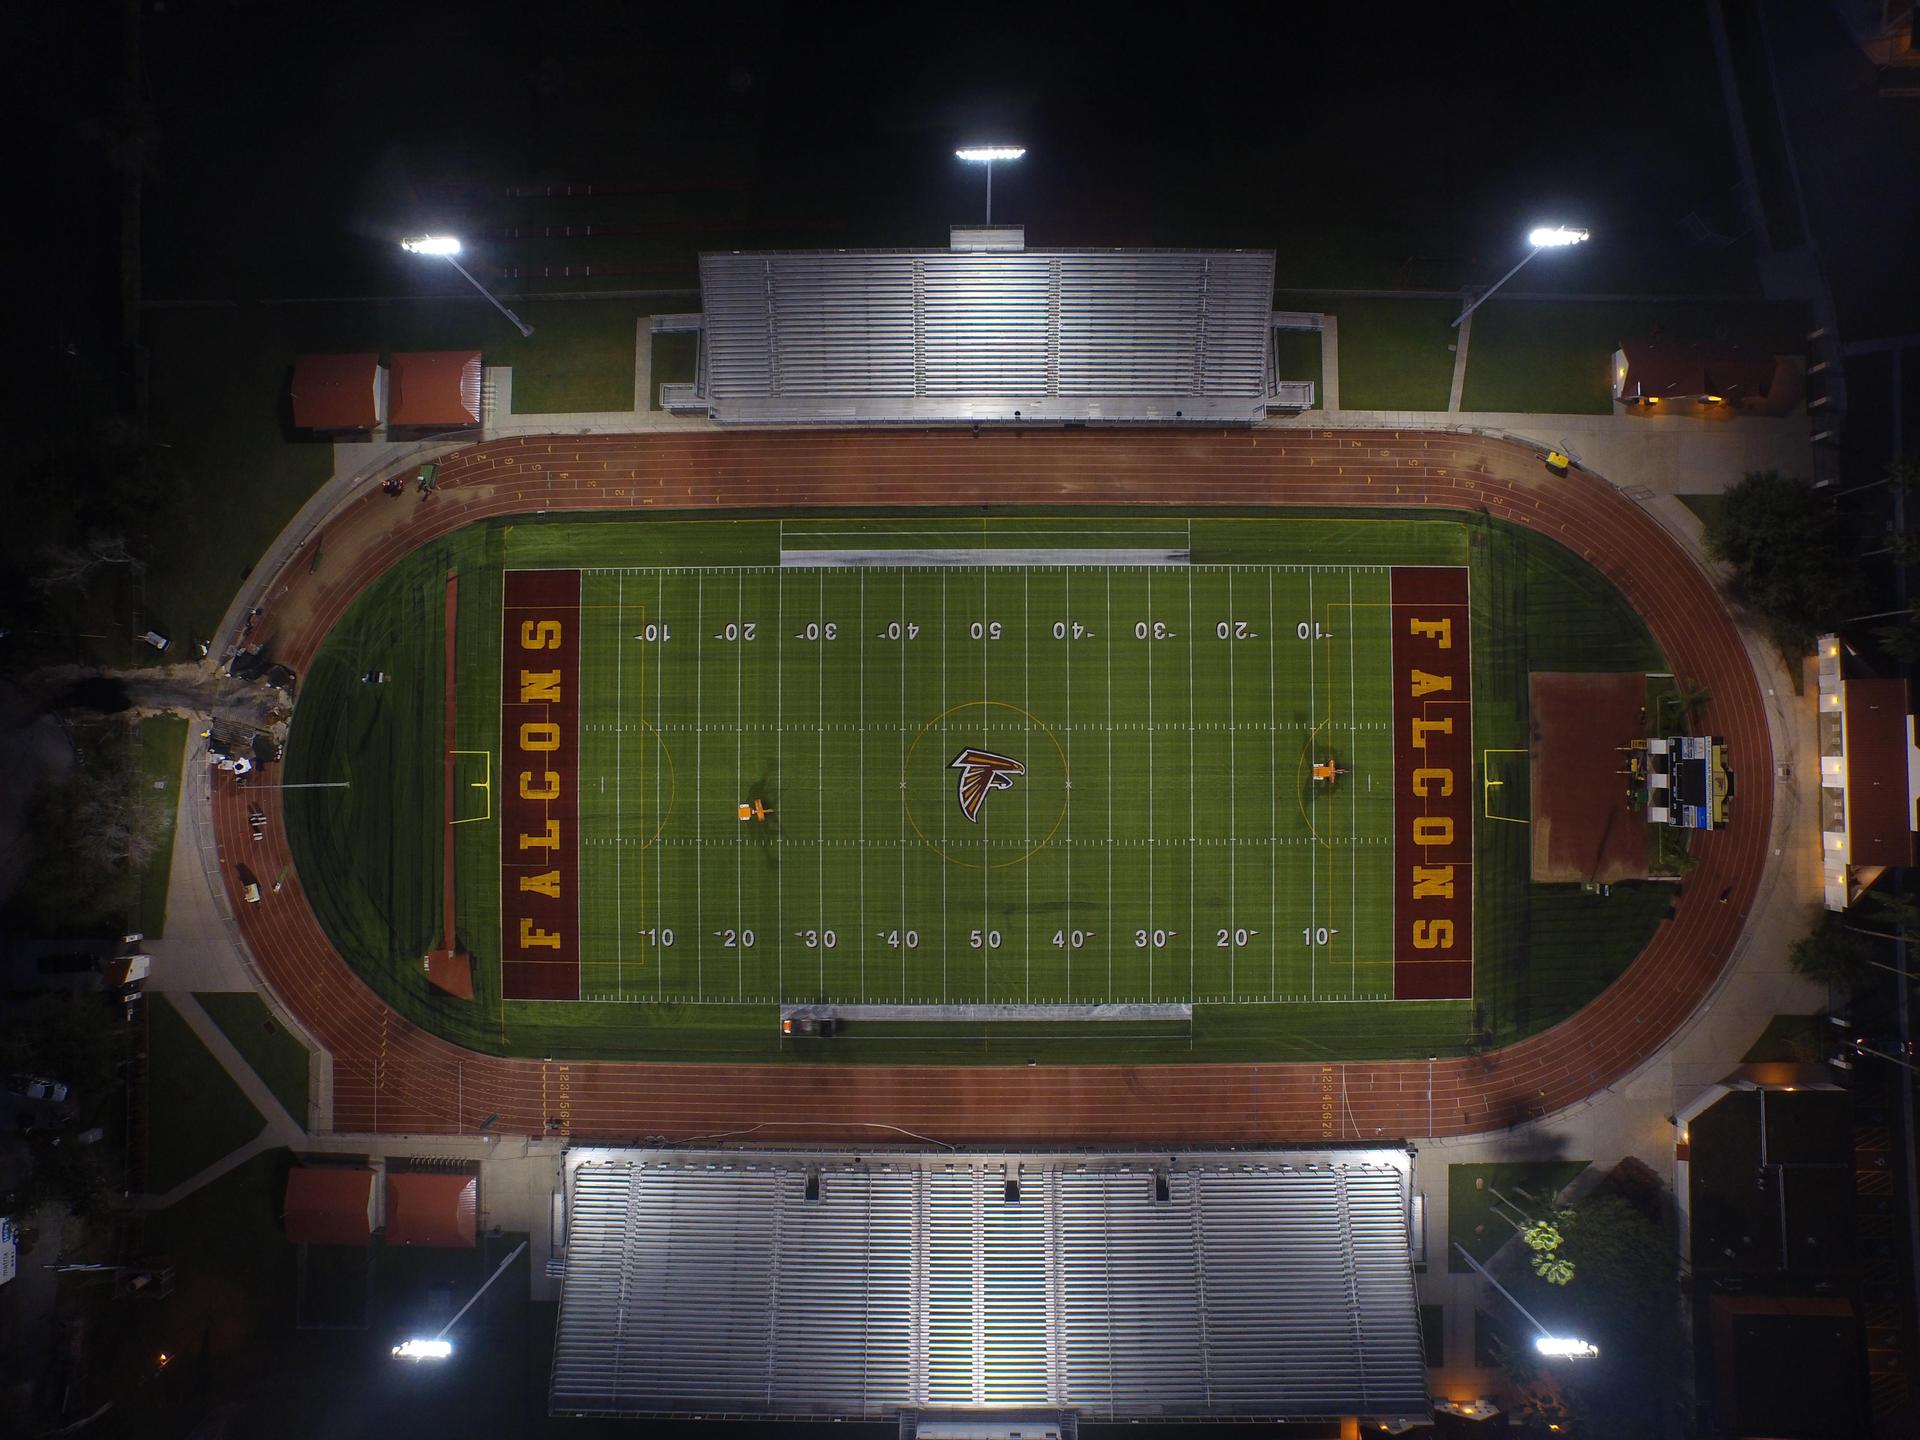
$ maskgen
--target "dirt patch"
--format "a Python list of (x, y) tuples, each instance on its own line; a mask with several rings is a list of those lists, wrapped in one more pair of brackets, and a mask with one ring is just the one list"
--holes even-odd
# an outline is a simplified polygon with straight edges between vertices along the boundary
[(1531, 676), (1530, 788), (1532, 817), (1532, 879), (1543, 883), (1596, 881), (1604, 884), (1649, 876), (1649, 850), (1646, 819), (1630, 807), (1626, 757), (1619, 748), (1647, 735), (1646, 677), (1633, 672), (1621, 674), (1536, 673)]

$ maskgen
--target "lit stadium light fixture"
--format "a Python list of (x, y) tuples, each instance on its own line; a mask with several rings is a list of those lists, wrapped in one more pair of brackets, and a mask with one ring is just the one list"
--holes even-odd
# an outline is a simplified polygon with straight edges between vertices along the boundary
[(400, 243), (402, 249), (414, 254), (438, 256), (451, 256), (461, 253), (462, 247), (458, 239), (450, 236), (418, 235), (403, 238)]
[(1451, 324), (1456, 330), (1476, 308), (1496, 292), (1522, 268), (1544, 250), (1570, 248), (1590, 239), (1590, 232), (1583, 228), (1556, 225), (1535, 227), (1528, 234), (1529, 250), (1516, 265), (1485, 291), (1468, 303)]
[(428, 1359), (445, 1359), (451, 1356), (454, 1347), (451, 1342), (443, 1339), (410, 1339), (392, 1348), (392, 1355), (417, 1361)]
[(443, 258), (494, 306), (519, 332), (523, 338), (530, 338), (534, 332), (532, 327), (526, 324), (462, 266), (456, 257), (463, 249), (457, 237), (422, 234), (402, 238), (399, 243), (402, 249), (411, 254)]
[(1535, 1349), (1542, 1357), (1561, 1359), (1578, 1359), (1597, 1358), (1599, 1354), (1598, 1347), (1582, 1339), (1545, 1335), (1535, 1339)]
[(986, 225), (991, 226), (991, 187), (992, 167), (995, 162), (1007, 162), (1019, 160), (1026, 153), (1024, 147), (1000, 146), (977, 146), (956, 149), (955, 156), (964, 162), (985, 164), (986, 170)]

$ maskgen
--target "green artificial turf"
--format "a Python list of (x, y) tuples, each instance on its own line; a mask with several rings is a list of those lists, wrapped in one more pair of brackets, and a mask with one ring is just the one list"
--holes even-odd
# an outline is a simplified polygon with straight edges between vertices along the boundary
[(1499, 1191), (1525, 1215), (1542, 1220), (1554, 1196), (1590, 1167), (1583, 1159), (1500, 1164), (1457, 1164), (1448, 1166), (1448, 1220), (1447, 1271), (1464, 1272), (1470, 1269), (1453, 1248), (1456, 1243), (1483, 1264), (1517, 1233), (1505, 1217), (1512, 1214), (1511, 1208), (1497, 1205), (1494, 1191)]
[(163, 994), (150, 993), (148, 1003), (148, 1066), (147, 1077), (148, 1155), (146, 1190), (162, 1194), (256, 1137), (264, 1125), (264, 1119)]
[(1804, 354), (1807, 324), (1804, 305), (1736, 299), (1710, 302), (1609, 302), (1496, 300), (1475, 310), (1462, 401), (1462, 410), (1608, 414), (1613, 408), (1610, 374), (1611, 355), (1623, 343), (1654, 338), (1673, 342), (1725, 339), (1779, 353)]
[[(1672, 902), (1663, 886), (1616, 886), (1609, 898), (1527, 883), (1527, 826), (1478, 819), (1475, 1001), (1383, 1002), (1390, 990), (1391, 808), (1359, 779), (1331, 807), (1297, 776), (1306, 749), (1326, 744), (1359, 775), (1390, 765), (1387, 640), (1377, 618), (1390, 563), (1466, 564), (1472, 573), (1476, 749), (1525, 750), (1530, 669), (1661, 668), (1647, 631), (1603, 578), (1552, 541), (1495, 522), (1355, 514), (1210, 516), (1192, 521), (1137, 513), (836, 518), (519, 519), (473, 527), (403, 560), (348, 611), (308, 671), (289, 744), (288, 780), (350, 779), (351, 789), (290, 792), (289, 831), (305, 891), (341, 952), (396, 1008), (463, 1045), (506, 1054), (900, 1061), (1134, 1060), (1359, 1058), (1462, 1052), (1536, 1032), (1570, 1015), (1625, 969)], [(583, 1002), (501, 1000), (499, 823), (457, 829), (457, 937), (475, 956), (476, 999), (459, 1001), (427, 985), (418, 958), (437, 942), (441, 838), (443, 582), (459, 569), (457, 749), (456, 812), (478, 820), (510, 780), (499, 750), (502, 568), (584, 568), (581, 889)], [(780, 1039), (776, 1001), (1194, 1001), (1193, 1021), (1092, 1028), (857, 1021), (832, 1043)], [(1191, 548), (1189, 568), (768, 568), (787, 549), (1014, 546)], [(1017, 789), (990, 794), (981, 827), (959, 816), (946, 754), (970, 719), (1030, 766)], [(1502, 768), (1501, 813), (1526, 814), (1524, 764)], [(770, 804), (769, 822), (738, 821), (738, 802)]]
[(305, 1128), (308, 1118), (309, 1086), (309, 1053), (306, 1047), (279, 1024), (262, 998), (254, 992), (197, 992), (194, 998), (237, 1049), (294, 1120)]
[(188, 722), (177, 716), (152, 716), (144, 718), (139, 725), (140, 763), (136, 773), (140, 785), (160, 795), (159, 822), (155, 848), (141, 874), (138, 912), (131, 927), (154, 939), (164, 934), (181, 773)]

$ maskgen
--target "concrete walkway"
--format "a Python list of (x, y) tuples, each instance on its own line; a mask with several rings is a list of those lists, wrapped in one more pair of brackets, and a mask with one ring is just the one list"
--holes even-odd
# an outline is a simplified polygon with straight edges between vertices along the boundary
[(1448, 412), (1457, 415), (1461, 410), (1473, 318), (1469, 313), (1458, 327), (1454, 344), (1454, 363), (1450, 386)]

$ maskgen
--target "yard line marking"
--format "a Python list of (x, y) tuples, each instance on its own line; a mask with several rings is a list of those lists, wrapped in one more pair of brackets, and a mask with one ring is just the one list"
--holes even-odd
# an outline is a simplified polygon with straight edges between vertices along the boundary
[(1270, 841), (1270, 888), (1271, 928), (1269, 1000), (1273, 999), (1277, 989), (1278, 909), (1277, 860), (1279, 851), (1278, 818), (1279, 814), (1278, 795), (1277, 743), (1278, 721), (1275, 697), (1275, 614), (1273, 594), (1273, 573), (1270, 568), (1267, 573), (1269, 620), (1269, 661), (1267, 669), (1269, 680), (1269, 735), (1271, 803), (1269, 808), (1271, 836)]
[(1193, 621), (1192, 574), (1190, 569), (1187, 576), (1187, 630), (1189, 711), (1188, 718), (1189, 761), (1186, 789), (1189, 799), (1188, 847), (1189, 855), (1189, 974), (1188, 1001), (1192, 1001), (1195, 985), (1196, 950), (1198, 938), (1196, 903), (1196, 858), (1197, 846), (1192, 843), (1194, 838), (1194, 793), (1197, 777), (1194, 750), (1194, 679), (1193, 658), (1197, 639)]
[[(735, 781), (738, 786), (743, 778), (741, 733), (744, 680), (744, 644), (735, 642), (736, 662)], [(735, 906), (737, 930), (744, 925), (743, 867), (745, 836), (735, 834), (736, 875)], [(744, 997), (744, 950), (736, 948), (736, 998)], [(744, 614), (744, 574), (736, 575), (736, 623), (740, 623)]]
[[(657, 655), (654, 678), (656, 705), (655, 729), (657, 735), (664, 722), (664, 694), (666, 690), (664, 672), (666, 623), (664, 601), (664, 570), (656, 577), (656, 610), (660, 623), (661, 641), (652, 647)], [(663, 798), (661, 794), (661, 774), (666, 765), (657, 763), (650, 766), (655, 780), (655, 804), (653, 814), (659, 819), (659, 832), (664, 835), (665, 816)], [(655, 845), (655, 894), (658, 901), (663, 903), (666, 892), (664, 884), (664, 845)], [(664, 996), (664, 963), (656, 943), (655, 965), (658, 986)], [(645, 861), (644, 854), (641, 862), (644, 873)], [(656, 916), (656, 940), (659, 920)], [(642, 670), (644, 676), (645, 662), (643, 657)]]
[[(621, 760), (624, 734), (623, 705), (624, 601), (624, 576), (616, 576), (616, 722), (619, 726), (615, 738), (616, 773), (615, 778), (616, 818), (615, 837), (623, 841), (621, 782)], [(624, 995), (623, 974), (623, 945), (624, 937), (622, 864), (625, 845), (617, 843), (615, 849), (616, 945), (616, 992)]]
[[(1350, 720), (1350, 765), (1357, 765), (1357, 683), (1354, 654), (1354, 630), (1357, 624), (1357, 610), (1354, 603), (1353, 574), (1348, 572), (1348, 611)], [(1349, 845), (1351, 861), (1350, 884), (1350, 946), (1351, 994), (1357, 998), (1357, 870), (1359, 845)], [(1352, 788), (1350, 800), (1350, 835), (1358, 841), (1357, 785)]]
[[(701, 922), (690, 928), (693, 933), (696, 958), (696, 994), (704, 1002), (704, 969), (702, 951), (702, 937), (705, 912), (703, 899), (704, 851), (703, 839), (701, 769), (704, 725), (696, 729), (696, 771), (694, 792), (695, 838), (696, 915)], [(702, 716), (704, 661), (704, 577), (696, 577), (695, 677), (696, 681), (696, 721)]]
[[(991, 912), (988, 892), (991, 869), (990, 834), (986, 808), (982, 807), (980, 824), (982, 897), (982, 930), (991, 929)], [(989, 619), (988, 569), (984, 565), (981, 569), (982, 595), (980, 654), (981, 660), (981, 697), (984, 714), (988, 697), (988, 643), (987, 639)], [(981, 1000), (991, 1003), (989, 964), (990, 947), (984, 943), (981, 947), (982, 981)]]
[(1071, 592), (1072, 567), (1064, 567), (1067, 650), (1063, 673), (1066, 734), (1066, 755), (1067, 763), (1065, 815), (1067, 848), (1066, 853), (1066, 915), (1068, 944), (1066, 948), (1066, 998), (1070, 1003), (1073, 999), (1072, 976), (1072, 931), (1074, 920), (1074, 896), (1072, 872), (1073, 837), (1072, 818), (1073, 732), (1071, 705), (1071, 657), (1074, 643)]
[[(776, 693), (776, 743), (775, 790), (784, 807), (787, 793), (784, 788), (784, 703), (783, 698), (785, 633), (784, 628), (784, 574), (776, 571), (776, 620), (775, 643)], [(776, 971), (776, 993), (784, 1004), (786, 996), (784, 985), (784, 891), (785, 824), (776, 827), (776, 930), (775, 937)]]
[(1155, 619), (1152, 598), (1152, 572), (1149, 568), (1147, 575), (1147, 629), (1145, 643), (1147, 650), (1147, 709), (1149, 768), (1149, 833), (1148, 854), (1149, 904), (1147, 953), (1149, 964), (1147, 995), (1150, 1000), (1154, 995), (1154, 958), (1152, 942), (1156, 919), (1155, 902), (1155, 865), (1154, 843), (1157, 838), (1155, 815), (1154, 748), (1152, 670)]
[[(1317, 873), (1317, 858), (1310, 853), (1308, 859), (1310, 886), (1309, 927), (1307, 936), (1310, 964), (1310, 994), (1317, 998)], [(1312, 639), (1308, 640), (1309, 699), (1309, 736), (1314, 735), (1318, 722), (1317, 699), (1315, 687), (1316, 677)], [(1312, 583), (1313, 577), (1310, 570), (1307, 576), (1309, 601), (1308, 605), (1310, 630), (1317, 622)], [(1318, 797), (1309, 789), (1309, 804)], [(1309, 822), (1310, 835), (1314, 828), (1310, 817)], [(1313, 763), (1314, 757), (1310, 752), (1309, 763)]]
[[(946, 757), (947, 730), (947, 575), (944, 568), (941, 572), (941, 705), (942, 757)], [(948, 871), (951, 867), (943, 864), (940, 868), (942, 901), (942, 938), (941, 947), (942, 969), (941, 1002), (945, 1003), (948, 998), (948, 954), (949, 950)], [(943, 854), (947, 844), (947, 805), (939, 805)]]
[(1107, 1002), (1112, 1003), (1112, 969), (1115, 922), (1112, 887), (1113, 848), (1113, 772), (1112, 663), (1113, 631), (1111, 597), (1111, 569), (1105, 573), (1105, 609), (1104, 630), (1106, 635), (1107, 663), (1106, 667), (1107, 735), (1107, 781), (1106, 834), (1107, 866), (1106, 921), (1103, 927), (1107, 933)]
[(907, 959), (906, 935), (908, 928), (907, 903), (907, 781), (905, 764), (907, 739), (906, 724), (906, 698), (908, 687), (908, 673), (906, 650), (907, 623), (906, 572), (903, 567), (900, 572), (899, 629), (899, 723), (898, 727), (900, 788), (900, 924), (898, 936), (901, 962), (901, 997), (903, 1004), (908, 998)]
[[(816, 708), (817, 718), (816, 773), (817, 836), (821, 843), (817, 872), (816, 924), (825, 929), (825, 878), (826, 854), (824, 843), (824, 669), (826, 609), (824, 590), (825, 570), (820, 573), (817, 606), (819, 637), (816, 641)], [(818, 992), (823, 1001), (826, 997), (824, 970), (825, 947), (822, 936), (816, 933), (818, 964)]]
[[(1023, 569), (1023, 605), (1022, 628), (1023, 656), (1023, 709), (1025, 713), (1023, 743), (1028, 754), (1032, 752), (1031, 741), (1030, 648), (1031, 639), (1030, 569)], [(1031, 883), (1032, 867), (1030, 863), (1023, 867), (1025, 878), (1026, 904), (1023, 919), (1023, 943), (1025, 970), (1025, 999), (1031, 1003)], [(1023, 833), (1023, 852), (1031, 850), (1031, 805), (1032, 785), (1021, 786), (1025, 802), (1025, 817)]]
[[(1237, 844), (1239, 836), (1237, 825), (1237, 725), (1234, 652), (1237, 644), (1230, 638), (1228, 644), (1229, 691), (1228, 696), (1229, 744), (1229, 832), (1236, 846), (1229, 859), (1229, 927), (1237, 927)], [(1237, 947), (1229, 943), (1229, 998), (1237, 1000)], [(1230, 569), (1227, 574), (1228, 586), (1228, 620), (1230, 637), (1236, 621), (1233, 584), (1233, 574)], [(1229, 942), (1235, 938), (1238, 929), (1230, 928)]]
[(866, 849), (865, 816), (868, 794), (866, 782), (865, 755), (866, 720), (865, 713), (865, 650), (867, 637), (865, 614), (865, 571), (861, 570), (858, 605), (859, 609), (859, 714), (858, 747), (860, 783), (858, 789), (859, 821), (858, 874), (859, 896), (859, 991), (861, 1000), (865, 1001), (866, 916), (867, 912), (864, 867)]

